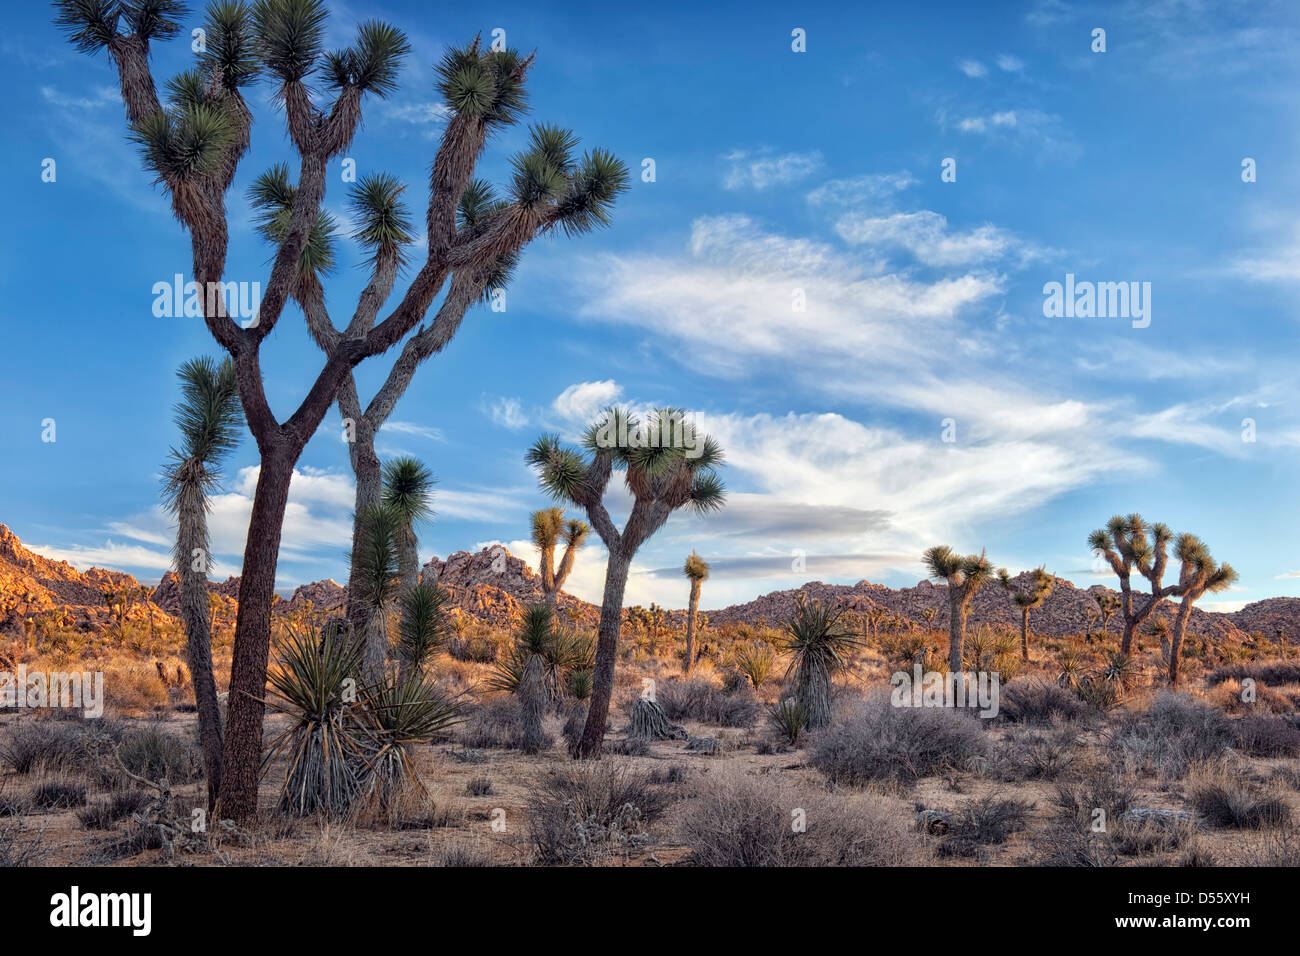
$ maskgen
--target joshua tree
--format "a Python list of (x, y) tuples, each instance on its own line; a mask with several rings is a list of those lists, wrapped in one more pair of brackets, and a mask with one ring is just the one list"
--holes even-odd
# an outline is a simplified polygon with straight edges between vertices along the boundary
[[(625, 411), (611, 408), (586, 431), (582, 451), (562, 445), (557, 435), (544, 435), (528, 451), (527, 462), (538, 469), (541, 486), (554, 496), (582, 508), (609, 551), (600, 618), (590, 710), (575, 752), (578, 757), (599, 758), (613, 689), (624, 592), (631, 563), (640, 546), (664, 524), (673, 512), (685, 506), (704, 514), (721, 508), (725, 491), (715, 469), (722, 463), (722, 448), (710, 437), (699, 435), (682, 410), (666, 408), (652, 412), (644, 427)], [(625, 483), (635, 502), (621, 531), (615, 526), (603, 502), (615, 465), (625, 472)]]
[(1097, 604), (1103, 632), (1107, 629), (1109, 619), (1120, 606), (1120, 598), (1108, 591), (1101, 591), (1093, 596)]
[(684, 563), (683, 573), (690, 581), (690, 591), (686, 629), (686, 652), (684, 672), (689, 675), (694, 659), (694, 638), (696, 626), (696, 618), (702, 582), (709, 577), (710, 566), (693, 551)]
[(452, 626), (447, 617), (448, 594), (435, 584), (421, 582), (403, 592), (400, 601), (399, 680), (404, 681), (413, 673), (418, 675), (433, 651), (445, 642)]
[(207, 577), (211, 565), (207, 516), (210, 495), (220, 478), (220, 461), (236, 446), (243, 421), (233, 363), (227, 359), (219, 364), (206, 356), (187, 361), (179, 370), (182, 396), (173, 413), (182, 440), (172, 450), (164, 470), (163, 495), (167, 509), (178, 521), (174, 557), (180, 592), (180, 614), (187, 638), (187, 659), (194, 691), (208, 790), (209, 810), (215, 805), (221, 781), (222, 728), (211, 655), (211, 615)]
[(999, 581), (1003, 588), (1010, 593), (1014, 602), (1021, 610), (1021, 652), (1023, 661), (1029, 661), (1028, 624), (1030, 611), (1040, 607), (1053, 590), (1056, 578), (1040, 567), (1033, 571), (1027, 586), (1024, 590), (1018, 589), (1006, 568), (999, 569), (998, 574)]
[(829, 726), (831, 716), (830, 689), (832, 674), (849, 668), (845, 654), (862, 641), (841, 625), (841, 612), (830, 608), (815, 600), (808, 601), (801, 592), (796, 599), (794, 615), (783, 623), (785, 633), (780, 641), (780, 648), (791, 655), (791, 668), (794, 672), (795, 700), (807, 715), (806, 725), (810, 730)]
[[(531, 515), (532, 539), (540, 550), (539, 567), (545, 602), (549, 608), (555, 609), (559, 593), (572, 570), (577, 552), (585, 542), (590, 530), (585, 522), (575, 519), (565, 521), (563, 509), (556, 507), (538, 510)], [(564, 541), (565, 549), (558, 567), (554, 564), (555, 549), (559, 539)]]
[[(1120, 650), (1122, 656), (1129, 657), (1134, 633), (1165, 598), (1176, 592), (1177, 585), (1161, 586), (1167, 562), (1167, 545), (1173, 534), (1166, 525), (1159, 523), (1148, 525), (1138, 513), (1126, 516), (1114, 515), (1105, 528), (1093, 531), (1088, 540), (1090, 548), (1099, 556), (1105, 558), (1120, 581), (1119, 609), (1124, 619)], [(1135, 602), (1130, 580), (1134, 569), (1150, 583), (1150, 594), (1139, 602)], [(1149, 530), (1151, 539), (1146, 538)]]
[(972, 601), (976, 592), (994, 576), (993, 568), (982, 551), (980, 555), (957, 555), (949, 546), (935, 546), (925, 552), (923, 559), (931, 577), (947, 581), (950, 606), (950, 644), (949, 667), (954, 674), (962, 670), (966, 623)]
[(383, 469), (383, 490), (381, 501), (393, 510), (399, 522), (396, 537), (399, 573), (404, 594), (417, 585), (419, 574), (418, 541), (415, 529), (416, 524), (431, 517), (432, 487), (436, 480), (428, 469), (419, 461), (410, 457), (401, 457), (388, 462)]
[[(422, 358), (444, 347), (462, 316), (455, 303), (472, 303), (531, 238), (558, 228), (570, 233), (602, 225), (613, 197), (627, 185), (626, 168), (599, 149), (574, 162), (571, 135), (539, 127), (526, 153), (516, 159), (510, 197), (502, 202), (472, 202), (474, 216), (465, 216), (465, 195), (482, 196), (471, 181), (489, 133), (516, 122), (526, 107), (524, 81), (533, 59), (511, 50), (481, 51), (478, 42), (449, 52), (437, 68), (439, 96), (452, 108), (432, 163), (423, 255), (401, 302), (380, 320), (379, 312), (392, 292), (404, 245), (392, 189), (370, 177), (352, 198), (371, 205), (357, 237), (375, 251), (370, 279), (345, 330), (339, 332), (329, 318), (320, 279), (329, 269), (331, 220), (322, 210), (329, 163), (346, 152), (361, 124), (363, 98), (393, 93), (409, 45), (401, 30), (374, 20), (363, 23), (351, 48), (325, 52), (327, 9), (323, 0), (260, 0), (253, 4), (216, 0), (208, 6), (197, 65), (168, 83), (165, 107), (150, 68), (151, 45), (180, 35), (185, 8), (175, 0), (56, 0), (56, 21), (81, 53), (106, 51), (118, 74), (132, 139), (140, 146), (144, 165), (170, 197), (173, 213), (190, 234), (194, 284), (206, 292), (198, 309), (210, 333), (234, 361), (242, 407), (261, 460), (243, 558), (222, 769), (222, 811), (239, 820), (255, 811), (262, 754), (262, 729), (275, 575), (290, 481), (303, 449), (359, 363), (406, 341), (388, 379), (401, 387), (381, 389), (375, 421), (382, 421)], [(296, 184), (274, 169), (253, 187), (262, 233), (275, 243), (275, 256), (254, 316), (237, 323), (225, 299), (238, 286), (224, 281), (230, 233), (224, 198), (250, 145), (253, 114), (242, 92), (263, 76), (269, 78), (299, 165)], [(297, 302), (327, 357), (299, 406), (283, 421), (276, 418), (267, 395), (261, 350), (291, 299)], [(454, 320), (417, 329), (442, 289), (450, 285), (438, 316), (450, 311)], [(367, 461), (358, 493), (378, 497), (378, 467)], [(367, 424), (352, 415), (359, 442), (368, 443)], [(318, 106), (311, 89), (324, 90), (325, 102)], [(553, 149), (561, 138), (570, 151)]]
[(1205, 544), (1195, 535), (1184, 533), (1179, 536), (1175, 544), (1175, 556), (1180, 560), (1180, 574), (1176, 593), (1180, 598), (1180, 605), (1172, 627), (1168, 668), (1169, 684), (1176, 686), (1179, 679), (1180, 653), (1193, 603), (1207, 592), (1216, 593), (1227, 588), (1238, 579), (1237, 572), (1227, 563), (1219, 564), (1214, 560)]

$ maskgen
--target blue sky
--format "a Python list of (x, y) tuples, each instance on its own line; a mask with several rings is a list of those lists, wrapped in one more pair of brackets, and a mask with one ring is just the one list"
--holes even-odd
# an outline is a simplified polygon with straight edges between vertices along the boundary
[[(449, 349), (424, 365), (379, 440), (381, 454), (417, 454), (438, 474), (437, 519), (421, 533), (424, 557), (501, 541), (527, 558), (527, 513), (546, 503), (522, 453), (543, 430), (573, 434), (604, 403), (684, 405), (728, 450), (729, 507), (709, 519), (678, 515), (639, 554), (627, 602), (684, 605), (683, 557), (694, 548), (715, 566), (701, 604), (717, 607), (811, 580), (915, 584), (924, 547), (944, 542), (1017, 570), (1042, 565), (1082, 586), (1108, 581), (1086, 549), (1086, 535), (1113, 513), (1135, 511), (1201, 537), (1242, 573), (1238, 587), (1201, 606), (1223, 608), (1300, 589), (1296, 510), (1290, 502), (1300, 447), (1300, 411), (1293, 360), (1300, 273), (1297, 11), (1291, 3), (946, 3), (867, 11), (820, 4), (462, 5), (334, 2), (329, 45), (347, 45), (359, 20), (379, 16), (406, 30), (414, 48), (397, 95), (364, 103), (364, 129), (349, 152), (360, 170), (398, 173), (421, 220), (424, 181), (443, 123), (430, 68), (446, 47), (501, 27), (510, 45), (537, 51), (530, 120), (560, 123), (620, 156), (635, 174), (609, 229), (586, 237), (541, 239), (529, 249), (502, 312), (474, 309)], [(9, 10), (3, 61), (7, 223), (0, 245), (5, 361), (0, 383), (0, 519), (43, 554), (157, 578), (167, 566), (170, 528), (157, 506), (158, 472), (173, 436), (174, 369), (189, 356), (218, 353), (200, 320), (154, 317), (152, 284), (189, 271), (189, 243), (124, 138), (124, 116), (107, 59), (76, 55), (52, 26), (44, 3)], [(353, 492), (336, 409), (299, 462), (282, 551), (280, 586), (345, 574)], [(257, 172), (292, 155), (265, 83), (254, 90), (254, 144), (229, 199), (233, 233), (227, 278), (265, 281), (270, 251), (255, 236), (244, 191)], [(1078, 281), (1151, 283), (1149, 327), (1118, 317), (1046, 318), (1044, 283)], [(322, 362), (293, 312), (262, 349), (269, 398), (282, 419), (295, 407)], [(220, 574), (237, 573), (257, 458), (249, 439), (231, 459), (212, 519)], [(332, 310), (348, 315), (365, 280), (361, 252), (344, 241), (341, 267), (326, 287)], [(599, 601), (604, 551), (594, 542), (580, 560), (569, 590)], [(501, 183), (525, 126), (493, 138), (479, 173)], [(155, 49), (156, 77), (188, 67), (189, 44), (179, 39)], [(372, 394), (392, 358), (371, 360), (357, 374), (362, 393)], [(333, 174), (325, 206), (342, 215), (344, 184)], [(44, 158), (56, 159), (57, 181), (41, 182)], [(940, 180), (944, 159), (956, 159), (956, 182)], [(806, 53), (791, 50), (793, 29), (806, 31)], [(1106, 30), (1106, 52), (1092, 52), (1094, 28)], [(1255, 160), (1256, 182), (1242, 182), (1243, 159)], [(55, 419), (56, 441), (42, 441), (43, 419)]]

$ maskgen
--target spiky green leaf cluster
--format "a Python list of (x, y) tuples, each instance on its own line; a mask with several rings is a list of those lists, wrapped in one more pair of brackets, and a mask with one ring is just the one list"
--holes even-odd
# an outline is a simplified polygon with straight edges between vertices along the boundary
[(372, 20), (360, 24), (356, 42), (351, 48), (326, 54), (323, 63), (323, 71), (329, 85), (335, 89), (351, 86), (384, 98), (396, 90), (403, 60), (410, 51), (410, 44), (402, 31), (388, 24)]
[(259, 56), (266, 70), (284, 82), (299, 82), (313, 70), (322, 51), (324, 27), (328, 12), (322, 0), (259, 0), (253, 7), (252, 22)]
[(403, 525), (403, 518), (394, 506), (382, 503), (367, 507), (360, 512), (357, 519), (357, 541), (351, 555), (350, 581), (355, 581), (355, 597), (370, 614), (385, 614), (399, 593), (397, 536)]
[(351, 237), (373, 252), (372, 262), (384, 255), (395, 255), (400, 263), (405, 261), (404, 248), (413, 240), (409, 211), (400, 198), (406, 187), (397, 177), (387, 173), (372, 173), (364, 176), (350, 188), (348, 200), (356, 225)]
[(432, 517), (433, 485), (437, 482), (432, 473), (422, 462), (412, 457), (399, 457), (385, 463), (382, 470), (382, 502), (395, 510), (405, 523), (414, 524)]
[(230, 91), (254, 82), (261, 70), (252, 8), (241, 0), (217, 0), (208, 6), (204, 23), (205, 37), (205, 51), (199, 56), (204, 74), (217, 73), (224, 88)]
[[(289, 180), (289, 172), (286, 164), (280, 163), (273, 166), (258, 177), (248, 189), (249, 201), (255, 212), (254, 219), (257, 230), (262, 237), (278, 248), (288, 235), (297, 188)], [(306, 276), (328, 275), (333, 271), (336, 261), (336, 220), (327, 210), (318, 210), (298, 265), (299, 274)]]
[[(222, 107), (205, 103), (197, 103), (177, 108), (171, 112), (160, 110), (132, 126), (130, 138), (140, 147), (145, 165), (156, 174), (160, 182), (183, 183), (194, 181), (216, 168), (234, 135), (230, 119)], [(178, 96), (188, 96), (191, 88), (184, 84), (175, 91)]]
[(438, 585), (421, 583), (406, 591), (400, 598), (399, 653), (408, 666), (417, 670), (426, 662), (432, 653), (446, 641), (451, 631), (451, 624), (447, 612), (449, 597)]
[(435, 69), (438, 90), (446, 103), (460, 116), (481, 121), (490, 128), (514, 124), (527, 108), (527, 98), (523, 77), (528, 61), (515, 49), (482, 52), (476, 43), (448, 51)]
[(117, 34), (117, 28), (121, 10), (119, 0), (55, 0), (56, 13), (55, 24), (68, 35), (70, 41), (79, 52), (92, 53), (107, 46)]
[(703, 581), (708, 578), (710, 570), (709, 564), (694, 551), (686, 558), (683, 567), (683, 574), (690, 579), (695, 580)]
[(944, 545), (929, 548), (924, 554), (923, 561), (931, 576), (948, 582), (951, 586), (962, 587), (969, 585), (976, 589), (994, 578), (995, 573), (991, 564), (983, 553), (976, 555), (959, 555), (951, 547)]
[(182, 397), (174, 407), (174, 420), (181, 434), (181, 443), (170, 450), (170, 459), (163, 473), (163, 496), (170, 513), (179, 513), (188, 494), (204, 495), (214, 487), (220, 475), (220, 460), (237, 446), (243, 418), (234, 366), (229, 358), (219, 363), (206, 355), (185, 362), (178, 371)]
[(119, 5), (122, 18), (129, 26), (133, 34), (145, 40), (165, 40), (176, 36), (181, 30), (180, 19), (188, 14), (187, 6), (179, 0), (120, 0)]

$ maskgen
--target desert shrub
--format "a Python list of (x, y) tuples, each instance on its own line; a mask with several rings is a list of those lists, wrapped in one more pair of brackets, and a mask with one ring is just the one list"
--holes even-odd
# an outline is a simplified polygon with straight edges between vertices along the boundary
[(477, 868), (490, 867), (494, 865), (490, 857), (484, 852), (478, 849), (460, 844), (455, 844), (439, 851), (432, 860), (432, 865), (438, 867)]
[(119, 723), (104, 720), (70, 722), (41, 720), (20, 723), (11, 728), (9, 740), (0, 750), (0, 759), (16, 773), (27, 774), (39, 770), (63, 772), (85, 772), (95, 774), (103, 756), (107, 754), (123, 733)]
[(466, 786), (466, 791), (469, 796), (481, 796), (492, 795), (494, 792), (493, 783), (490, 777), (479, 775), (470, 778)]
[(1109, 744), (1113, 753), (1139, 769), (1171, 778), (1181, 778), (1191, 764), (1220, 756), (1235, 740), (1230, 722), (1220, 711), (1188, 696), (1163, 691), (1145, 712), (1127, 712), (1120, 716), (1109, 734)]
[(104, 689), (106, 707), (119, 713), (146, 713), (166, 707), (169, 701), (168, 689), (159, 676), (155, 667), (135, 664), (110, 667), (105, 670)]
[[(1189, 822), (1161, 823), (1156, 817), (1134, 822), (1122, 817), (1109, 831), (1112, 845), (1117, 853), (1127, 856), (1141, 856), (1175, 851), (1194, 841), (1197, 832), (1194, 824)], [(1183, 862), (1179, 865), (1198, 865)]]
[(998, 749), (995, 755), (993, 769), (1000, 778), (1009, 781), (1032, 780), (1055, 780), (1071, 771), (1079, 760), (1079, 738), (1077, 729), (1072, 725), (1065, 724), (1043, 730), (1034, 730), (1013, 737)]
[(672, 679), (659, 682), (656, 689), (656, 699), (670, 721), (690, 720), (714, 726), (741, 728), (752, 726), (759, 716), (761, 705), (751, 690), (742, 686), (729, 693), (707, 679), (698, 678), (680, 680)]
[(47, 849), (40, 833), (30, 834), (24, 828), (20, 818), (13, 816), (0, 816), (0, 869), (36, 866), (44, 864)]
[(499, 651), (499, 644), (486, 634), (469, 634), (469, 635), (453, 637), (447, 644), (448, 653), (455, 659), (463, 662), (480, 663), (492, 663), (496, 661)]
[(1290, 824), (1292, 815), (1285, 798), (1276, 792), (1263, 790), (1247, 779), (1223, 766), (1200, 768), (1188, 782), (1189, 803), (1208, 825), (1218, 828), (1235, 829), (1263, 829), (1284, 827)]
[(1229, 680), (1253, 679), (1258, 683), (1273, 686), (1289, 684), (1300, 684), (1300, 663), (1276, 662), (1260, 662), (1238, 663), (1218, 668), (1210, 673), (1206, 679), (1209, 686), (1215, 686)]
[(999, 717), (1011, 722), (1039, 724), (1057, 720), (1071, 721), (1081, 719), (1087, 712), (1087, 707), (1077, 695), (1056, 684), (1030, 677), (1015, 679), (1001, 686), (999, 694)]
[(46, 810), (61, 810), (84, 806), (87, 801), (87, 791), (84, 785), (58, 780), (49, 780), (41, 783), (32, 790), (30, 797), (31, 806)]
[(605, 752), (623, 756), (648, 756), (651, 752), (650, 739), (640, 736), (630, 735), (622, 738), (605, 741), (604, 748)]
[(1006, 798), (990, 795), (970, 802), (954, 815), (952, 825), (948, 835), (938, 848), (941, 855), (966, 857), (975, 856), (986, 846), (1003, 844), (1014, 833), (1026, 828), (1033, 803), (1013, 798)]
[(814, 740), (810, 763), (825, 774), (832, 783), (859, 786), (874, 780), (896, 780), (908, 782), (946, 770), (967, 766), (973, 758), (982, 757), (988, 752), (988, 743), (979, 719), (963, 710), (933, 707), (893, 707), (888, 694), (880, 693), (869, 697), (849, 719), (824, 731)]
[[(518, 699), (512, 695), (490, 698), (469, 712), (464, 724), (457, 733), (461, 742), (465, 747), (516, 749), (520, 748), (524, 739), (524, 721), (522, 708)], [(540, 746), (542, 751), (548, 750), (554, 742), (551, 736), (544, 734)]]
[[(863, 866), (913, 865), (923, 860), (923, 840), (883, 796), (862, 794), (847, 797), (796, 789), (789, 784), (767, 777), (750, 776), (733, 771), (713, 775), (686, 805), (679, 824), (679, 839), (691, 849), (694, 863), (714, 867)], [(802, 832), (792, 825), (792, 812), (796, 808), (804, 810)]]
[(1237, 748), (1253, 756), (1264, 757), (1300, 757), (1300, 727), (1281, 717), (1249, 716), (1233, 722)]
[(757, 691), (770, 676), (776, 657), (775, 650), (771, 645), (761, 642), (753, 642), (738, 646), (734, 652), (734, 661), (739, 672), (748, 678), (754, 690)]
[(527, 829), (536, 862), (542, 864), (596, 863), (620, 852), (628, 852), (646, 844), (650, 838), (646, 826), (662, 814), (670, 800), (669, 792), (652, 783), (648, 774), (611, 760), (574, 764), (540, 778), (529, 797)]
[(124, 766), (132, 773), (149, 780), (183, 783), (198, 779), (202, 774), (202, 755), (190, 739), (155, 727), (147, 727), (126, 732), (118, 746), (117, 752)]
[(1117, 865), (1120, 861), (1118, 852), (1108, 834), (1093, 832), (1085, 827), (1079, 827), (1072, 823), (1058, 820), (1041, 831), (1034, 840), (1036, 851), (1034, 865), (1058, 867), (1109, 867)]
[(107, 799), (95, 801), (77, 812), (77, 818), (85, 829), (102, 830), (110, 830), (117, 822), (143, 810), (149, 802), (149, 797), (140, 790), (125, 790), (114, 793)]
[(588, 712), (588, 708), (585, 700), (580, 699), (569, 711), (564, 724), (562, 733), (568, 750), (571, 754), (575, 754), (583, 732)]
[(1096, 810), (1104, 811), (1106, 823), (1118, 821), (1133, 804), (1137, 792), (1129, 775), (1115, 772), (1113, 768), (1098, 765), (1078, 782), (1057, 784), (1055, 798), (1057, 816), (1060, 821), (1082, 830), (1089, 830), (1094, 823)]

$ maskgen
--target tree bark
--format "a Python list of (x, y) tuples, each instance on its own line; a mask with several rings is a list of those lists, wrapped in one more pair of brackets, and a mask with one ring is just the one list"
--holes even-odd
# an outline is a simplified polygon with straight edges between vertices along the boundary
[(694, 637), (696, 625), (696, 617), (701, 587), (701, 580), (693, 578), (691, 582), (686, 637), (686, 653), (684, 673), (689, 674), (693, 665), (694, 655)]
[[(356, 554), (360, 545), (361, 528), (357, 517), (368, 507), (379, 504), (382, 496), (382, 471), (380, 462), (374, 450), (374, 433), (365, 417), (358, 417), (355, 421), (355, 440), (350, 455), (356, 480), (352, 549), (350, 553)], [(354, 564), (349, 575), (349, 593), (346, 614), (355, 634), (365, 633), (369, 618), (369, 611), (353, 596), (361, 593), (360, 575)]]
[(1022, 608), (1021, 647), (1023, 661), (1028, 663), (1029, 659), (1028, 627), (1029, 613), (1029, 608)]
[[(964, 664), (964, 635), (968, 610), (959, 593), (952, 593), (950, 597), (950, 652), (949, 659), (950, 671), (954, 674), (961, 674)], [(950, 584), (950, 590), (954, 590)]]
[(521, 676), (518, 692), (518, 697), (522, 713), (522, 725), (523, 729), (521, 747), (524, 753), (535, 754), (541, 750), (545, 740), (543, 724), (543, 718), (548, 695), (544, 683), (544, 670), (543, 661), (540, 655), (531, 654)]
[(1180, 655), (1187, 624), (1195, 597), (1184, 595), (1180, 603), (1179, 610), (1175, 618), (1170, 639), (1170, 649), (1168, 667), (1168, 676), (1171, 687), (1177, 687), (1180, 676)]
[[(181, 614), (187, 637), (187, 656), (196, 704), (207, 786), (209, 812), (214, 808), (220, 790), (222, 751), (222, 728), (211, 654), (211, 612), (207, 582), (207, 568), (210, 560), (206, 516), (206, 501), (201, 489), (197, 489), (184, 504), (185, 512), (179, 515), (178, 568), (181, 596)], [(195, 550), (200, 553), (203, 570), (195, 570)]]
[(263, 451), (243, 560), (238, 599), (239, 612), (235, 631), (226, 733), (224, 740), (220, 795), (221, 814), (239, 821), (256, 814), (261, 763), (265, 689), (269, 651), (272, 601), (282, 528), (294, 463), (300, 450), (281, 445)]
[(623, 597), (630, 568), (630, 558), (623, 555), (621, 548), (609, 552), (599, 625), (595, 667), (593, 675), (591, 701), (582, 737), (577, 748), (576, 757), (600, 759), (607, 724), (609, 707), (614, 685), (614, 676), (622, 616)]

